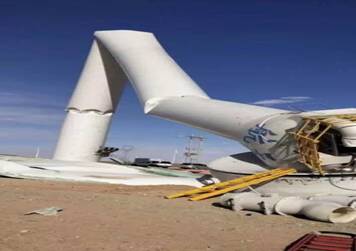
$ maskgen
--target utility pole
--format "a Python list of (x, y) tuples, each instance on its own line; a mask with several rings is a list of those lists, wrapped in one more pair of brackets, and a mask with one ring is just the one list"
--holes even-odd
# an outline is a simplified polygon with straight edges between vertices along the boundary
[(172, 164), (176, 163), (176, 158), (178, 154), (178, 150), (176, 148), (173, 154), (172, 160)]
[(125, 145), (120, 148), (120, 149), (122, 153), (122, 158), (125, 163), (130, 163), (129, 156), (130, 152), (134, 149), (134, 146), (130, 145)]

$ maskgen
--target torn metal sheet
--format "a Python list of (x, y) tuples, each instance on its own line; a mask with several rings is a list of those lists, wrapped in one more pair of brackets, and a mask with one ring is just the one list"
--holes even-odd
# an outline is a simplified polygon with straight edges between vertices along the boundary
[(15, 178), (52, 180), (84, 182), (103, 183), (113, 184), (136, 185), (185, 185), (197, 187), (201, 187), (203, 184), (201, 180), (201, 176), (177, 177), (163, 175), (153, 171), (148, 172), (138, 168), (134, 168), (126, 166), (106, 163), (84, 162), (59, 161), (37, 158), (32, 158), (1, 156), (0, 159), (0, 176)]
[(63, 208), (54, 207), (50, 207), (48, 208), (44, 208), (32, 211), (25, 213), (25, 215), (30, 215), (37, 214), (47, 216), (52, 216), (57, 215), (59, 212), (63, 211)]

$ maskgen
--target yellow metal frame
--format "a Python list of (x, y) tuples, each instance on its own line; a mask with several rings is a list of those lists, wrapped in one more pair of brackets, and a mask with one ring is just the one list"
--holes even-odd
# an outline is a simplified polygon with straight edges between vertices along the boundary
[(190, 190), (167, 196), (166, 197), (167, 199), (171, 199), (188, 196), (192, 197), (188, 200), (197, 201), (213, 197), (227, 193), (236, 190), (249, 187), (249, 186), (254, 185), (273, 180), (280, 177), (296, 172), (296, 170), (292, 168), (288, 168), (284, 169), (282, 168), (279, 168), (268, 171), (254, 174), (228, 181), (206, 186), (201, 188)]
[(291, 132), (295, 139), (297, 145), (299, 157), (299, 161), (309, 167), (311, 170), (316, 171), (323, 175), (324, 173), (318, 150), (319, 148), (320, 138), (326, 133), (334, 126), (339, 125), (343, 123), (356, 122), (356, 114), (338, 114), (340, 115), (318, 116), (307, 116), (303, 118), (304, 122), (300, 129), (296, 132)]

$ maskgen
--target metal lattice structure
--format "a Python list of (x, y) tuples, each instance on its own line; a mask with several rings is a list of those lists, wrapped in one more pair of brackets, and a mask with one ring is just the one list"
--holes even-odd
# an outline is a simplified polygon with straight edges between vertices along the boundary
[(199, 157), (201, 153), (202, 148), (201, 147), (203, 142), (205, 138), (200, 136), (189, 135), (191, 136), (187, 136), (188, 140), (188, 146), (184, 149), (186, 150), (184, 153), (185, 158), (185, 162), (191, 163), (198, 162)]
[(352, 122), (356, 122), (356, 114), (343, 114), (339, 115), (319, 116), (307, 116), (303, 118), (303, 125), (295, 132), (290, 133), (294, 136), (296, 141), (299, 157), (299, 161), (309, 167), (311, 170), (316, 171), (323, 175), (324, 172), (320, 158), (319, 151), (319, 145), (321, 137), (326, 133), (334, 126), (338, 126), (343, 124)]

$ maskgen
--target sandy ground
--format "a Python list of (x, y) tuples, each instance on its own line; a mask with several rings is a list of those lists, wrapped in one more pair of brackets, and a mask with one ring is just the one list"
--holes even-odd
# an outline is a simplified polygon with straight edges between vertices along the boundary
[[(266, 216), (256, 213), (238, 213), (211, 205), (218, 199), (213, 199), (200, 202), (190, 202), (185, 199), (167, 200), (162, 196), (189, 188), (181, 186), (156, 186), (134, 187), (127, 186), (22, 180), (0, 178), (0, 210), (1, 214), (0, 223), (0, 251), (15, 250), (126, 250), (154, 250), (158, 251), (172, 250), (283, 250), (288, 243), (313, 230), (351, 231), (356, 233), (356, 223), (344, 224), (337, 225), (310, 221), (292, 217), (274, 216)], [(24, 215), (28, 211), (52, 206), (60, 207), (65, 209), (56, 216)]]

